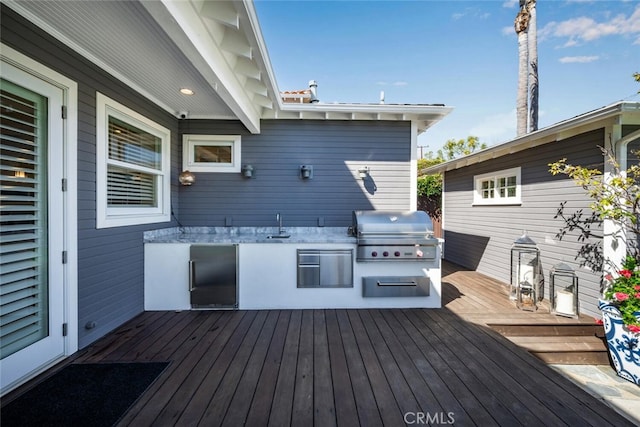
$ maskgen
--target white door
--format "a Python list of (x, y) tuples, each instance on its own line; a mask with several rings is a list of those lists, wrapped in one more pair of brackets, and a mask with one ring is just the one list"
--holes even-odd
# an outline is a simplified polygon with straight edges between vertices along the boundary
[(64, 204), (62, 184), (64, 165), (64, 131), (62, 113), (64, 94), (63, 90), (9, 64), (3, 62), (0, 86), (0, 145), (1, 149), (0, 238), (0, 384), (3, 393), (65, 355), (65, 338), (63, 334), (65, 277), (63, 267), (64, 233)]

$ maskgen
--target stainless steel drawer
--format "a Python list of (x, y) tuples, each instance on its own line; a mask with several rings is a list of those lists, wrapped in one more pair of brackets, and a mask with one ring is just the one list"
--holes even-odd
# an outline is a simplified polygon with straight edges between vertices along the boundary
[(300, 288), (311, 288), (326, 287), (330, 288), (341, 287), (353, 287), (353, 250), (326, 250), (302, 249), (297, 251), (297, 286)]

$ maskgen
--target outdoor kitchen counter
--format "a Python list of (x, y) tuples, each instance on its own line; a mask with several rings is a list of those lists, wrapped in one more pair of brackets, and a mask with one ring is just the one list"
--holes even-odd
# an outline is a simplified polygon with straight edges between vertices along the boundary
[[(278, 234), (278, 227), (174, 227), (144, 233), (145, 258), (144, 275), (144, 300), (145, 310), (192, 310), (190, 298), (190, 248), (195, 245), (237, 245), (237, 269), (238, 309), (264, 309), (375, 308), (425, 308), (441, 306), (441, 298), (439, 248), (435, 258), (417, 262), (361, 262), (356, 259), (357, 239), (349, 235), (347, 227), (285, 227), (285, 232), (290, 238), (266, 238)], [(352, 261), (343, 267), (352, 269), (352, 286), (331, 286), (308, 287), (298, 286), (299, 269), (307, 265), (299, 266), (299, 253), (303, 250), (347, 253)], [(430, 294), (426, 296), (364, 296), (363, 281), (367, 278), (408, 278), (427, 277), (430, 282)], [(331, 268), (330, 274), (345, 270), (341, 267)]]
[(202, 244), (232, 244), (255, 243), (343, 243), (356, 244), (356, 238), (348, 235), (346, 227), (286, 227), (284, 234), (291, 236), (287, 238), (267, 237), (279, 235), (277, 227), (175, 227), (149, 231), (144, 233), (144, 243), (179, 243)]

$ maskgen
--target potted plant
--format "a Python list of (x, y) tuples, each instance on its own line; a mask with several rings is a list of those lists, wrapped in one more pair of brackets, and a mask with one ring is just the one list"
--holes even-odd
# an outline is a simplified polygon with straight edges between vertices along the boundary
[(604, 294), (604, 299), (600, 299), (599, 306), (602, 313), (604, 326), (610, 357), (618, 375), (640, 386), (640, 270), (634, 257), (629, 255), (623, 264), (616, 277), (609, 275), (605, 277), (607, 284)]
[[(637, 159), (638, 163), (631, 161), (626, 170), (622, 171), (615, 159), (609, 152), (601, 148), (610, 167), (610, 177), (606, 178), (601, 170), (567, 164), (565, 159), (549, 164), (552, 175), (564, 174), (572, 178), (574, 182), (582, 187), (593, 201), (591, 205), (592, 212), (591, 216), (584, 216), (581, 210), (565, 216), (563, 203), (556, 216), (564, 220), (565, 225), (557, 237), (561, 239), (567, 232), (578, 231), (580, 235), (578, 240), (584, 242), (577, 255), (583, 260), (582, 265), (589, 267), (593, 272), (614, 271), (614, 275), (605, 275), (603, 279), (604, 290), (599, 305), (601, 311), (611, 358), (618, 375), (640, 385), (640, 272), (638, 268), (640, 261), (640, 151), (634, 151), (628, 160)], [(606, 219), (613, 224), (616, 231), (610, 234), (617, 244), (624, 244), (627, 256), (621, 267), (614, 266), (611, 260), (604, 260), (602, 243), (605, 234), (598, 236), (594, 232)], [(595, 243), (589, 239), (599, 237)]]

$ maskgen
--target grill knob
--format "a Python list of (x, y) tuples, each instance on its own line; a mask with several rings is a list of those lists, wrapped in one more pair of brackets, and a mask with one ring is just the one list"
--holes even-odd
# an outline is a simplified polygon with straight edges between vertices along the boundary
[(385, 251), (384, 250), (383, 255), (384, 257), (388, 257), (389, 256), (389, 252)]
[(402, 254), (398, 251), (396, 251), (395, 253), (394, 251), (394, 256), (397, 257), (398, 257)]
[(377, 257), (378, 255), (377, 251), (373, 251), (371, 254), (372, 257)]

